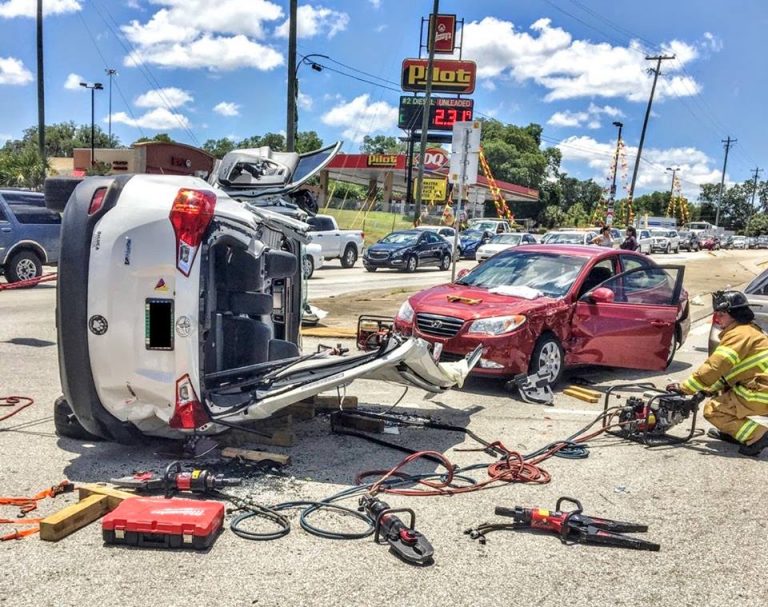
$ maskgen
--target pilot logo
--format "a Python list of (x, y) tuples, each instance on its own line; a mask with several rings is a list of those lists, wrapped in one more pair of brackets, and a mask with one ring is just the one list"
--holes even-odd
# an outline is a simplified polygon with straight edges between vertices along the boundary
[(95, 315), (90, 318), (88, 323), (90, 331), (95, 335), (99, 336), (103, 335), (107, 332), (108, 328), (108, 324), (107, 319), (100, 315)]

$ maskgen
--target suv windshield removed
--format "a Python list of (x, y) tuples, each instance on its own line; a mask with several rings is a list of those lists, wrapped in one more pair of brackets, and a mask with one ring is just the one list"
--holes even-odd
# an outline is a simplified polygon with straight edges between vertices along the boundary
[(585, 263), (585, 258), (558, 254), (507, 252), (495, 256), (475, 269), (458, 281), (457, 284), (487, 288), (506, 286), (524, 286), (536, 289), (546, 296), (557, 298), (564, 296), (572, 285)]

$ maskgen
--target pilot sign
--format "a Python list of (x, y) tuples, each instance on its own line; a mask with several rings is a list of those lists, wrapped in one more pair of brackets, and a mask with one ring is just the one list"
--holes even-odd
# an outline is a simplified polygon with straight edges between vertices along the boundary
[[(439, 131), (452, 131), (454, 122), (465, 122), (473, 120), (474, 100), (465, 98), (431, 97), (429, 115), (428, 130)], [(400, 96), (398, 128), (407, 130), (420, 129), (422, 122), (422, 110), (424, 106), (424, 97), (406, 96)]]

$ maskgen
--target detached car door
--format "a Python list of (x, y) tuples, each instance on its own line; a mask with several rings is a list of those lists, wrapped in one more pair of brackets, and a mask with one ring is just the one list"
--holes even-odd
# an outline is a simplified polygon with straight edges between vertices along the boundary
[(684, 270), (682, 266), (650, 266), (630, 270), (617, 275), (602, 283), (585, 294), (576, 302), (572, 323), (572, 346), (570, 364), (591, 364), (647, 370), (662, 370), (667, 367), (674, 345), (675, 334)]

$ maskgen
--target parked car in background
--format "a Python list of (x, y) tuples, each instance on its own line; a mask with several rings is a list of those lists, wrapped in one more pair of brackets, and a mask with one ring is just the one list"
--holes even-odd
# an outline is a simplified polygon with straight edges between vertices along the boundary
[(364, 232), (357, 230), (340, 230), (334, 216), (326, 215), (317, 215), (306, 219), (311, 228), (309, 234), (312, 242), (318, 244), (322, 247), (323, 256), (326, 261), (330, 259), (340, 259), (343, 268), (352, 268), (362, 253), (364, 242)]
[(545, 372), (550, 383), (556, 383), (567, 366), (590, 364), (649, 370), (664, 370), (671, 361), (679, 344), (685, 340), (690, 324), (688, 297), (682, 286), (683, 266), (663, 268), (643, 254), (610, 248), (541, 244), (517, 247), (501, 252), (452, 283), (420, 291), (403, 303), (395, 318), (395, 328), (401, 334), (418, 336), (441, 346), (441, 360), (458, 360), (479, 345), (483, 345), (483, 355), (474, 372), (481, 375), (510, 378), (520, 373)]
[(566, 244), (571, 245), (575, 244), (590, 245), (592, 241), (598, 234), (594, 231), (562, 230), (547, 232), (541, 239), (541, 244)]
[(0, 269), (8, 282), (12, 283), (41, 276), (43, 264), (56, 264), (59, 260), (61, 215), (46, 208), (44, 194), (22, 190), (2, 189), (0, 193)]
[(638, 229), (637, 232), (638, 252), (648, 255), (652, 254), (653, 241), (653, 237), (652, 232), (648, 229)]
[(452, 261), (451, 247), (445, 239), (432, 231), (412, 229), (391, 233), (365, 250), (363, 261), (366, 271), (373, 272), (380, 268), (396, 269), (408, 272), (414, 272), (418, 267), (436, 266), (441, 270), (448, 270)]
[(517, 246), (525, 244), (536, 244), (536, 240), (534, 236), (528, 233), (508, 233), (494, 236), (488, 243), (483, 245), (477, 250), (476, 256), (477, 262), (482, 262), (486, 260), (501, 251)]
[[(764, 332), (768, 333), (768, 270), (765, 270), (748, 284), (744, 291), (755, 315), (755, 323), (762, 328)], [(712, 324), (710, 331), (708, 346), (710, 356), (719, 344), (719, 335), (722, 329)]]
[(304, 246), (304, 254), (302, 262), (302, 270), (304, 278), (308, 280), (313, 276), (315, 270), (322, 268), (324, 264), (324, 258), (321, 245), (310, 242)]
[(757, 248), (757, 238), (755, 237), (751, 237), (751, 236), (747, 238), (747, 245), (748, 249), (753, 249)]
[(701, 247), (697, 234), (693, 232), (689, 231), (683, 231), (679, 233), (680, 239), (679, 244), (679, 248), (690, 252), (699, 251)]
[(746, 236), (737, 235), (732, 237), (731, 244), (731, 248), (736, 249), (747, 249), (748, 245)]
[(652, 241), (651, 246), (651, 252), (674, 253), (678, 253), (680, 246), (680, 240), (678, 232), (675, 230), (663, 229), (650, 229)]
[(454, 228), (449, 226), (420, 225), (416, 227), (417, 230), (424, 230), (432, 232), (444, 238), (451, 246), (451, 251), (453, 252), (454, 241), (456, 232)]
[(470, 219), (468, 223), (468, 228), (475, 230), (486, 230), (495, 234), (512, 232), (513, 230), (509, 222), (505, 220), (497, 219), (490, 219), (484, 218), (482, 219)]
[(713, 234), (708, 234), (703, 236), (702, 236), (700, 240), (701, 248), (705, 250), (720, 250), (721, 246), (720, 238)]
[(460, 233), (459, 248), (460, 256), (467, 259), (475, 259), (477, 250), (481, 246), (490, 241), (494, 234), (488, 230), (468, 229)]
[(764, 249), (768, 248), (768, 236), (764, 235), (760, 235), (762, 236), (757, 237), (756, 244), (756, 248), (760, 249)]

